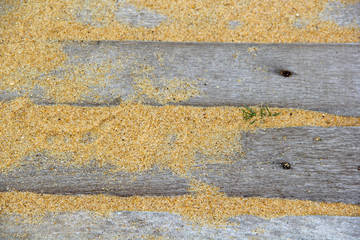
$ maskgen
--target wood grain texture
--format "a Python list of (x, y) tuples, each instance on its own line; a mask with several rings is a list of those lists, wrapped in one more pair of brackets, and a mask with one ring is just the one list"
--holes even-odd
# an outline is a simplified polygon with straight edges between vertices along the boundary
[[(108, 23), (99, 22), (98, 19), (102, 19), (106, 18), (108, 12), (112, 12), (115, 16), (115, 20), (123, 24), (135, 27), (142, 27), (153, 28), (158, 26), (162, 23), (171, 23), (173, 20), (148, 8), (139, 9), (135, 6), (130, 4), (125, 0), (117, 0), (114, 6), (110, 3), (102, 3), (101, 8), (90, 7), (88, 2), (82, 2), (78, 7), (71, 9), (75, 16), (75, 21), (82, 23), (89, 24), (96, 27), (106, 26)], [(324, 10), (319, 13), (319, 20), (324, 21), (333, 21), (340, 26), (345, 26), (360, 25), (360, 18), (358, 17), (360, 9), (360, 3), (345, 4), (338, 1), (331, 1), (325, 5)], [(304, 19), (299, 16), (294, 22), (294, 26), (300, 28), (306, 27), (311, 22), (307, 19)], [(239, 21), (233, 20), (228, 22), (228, 29), (235, 29), (243, 24)], [(0, 14), (2, 13), (2, 9), (0, 5)]]
[[(129, 58), (125, 62), (125, 71), (119, 72), (113, 64), (113, 71), (106, 78), (105, 87), (92, 86), (101, 97), (98, 101), (90, 97), (82, 102), (70, 103), (81, 105), (112, 105), (128, 99), (134, 91), (132, 71), (138, 69), (141, 63), (155, 66), (155, 77), (205, 79), (198, 84), (203, 94), (180, 104), (201, 106), (224, 105), (252, 105), (263, 104), (271, 106), (301, 108), (351, 116), (360, 116), (359, 44), (282, 44), (275, 45), (241, 44), (176, 43), (112, 43), (106, 42), (98, 45), (70, 43), (64, 49), (70, 57), (66, 66), (49, 74), (58, 76), (70, 70), (72, 65), (94, 62), (100, 66), (108, 63), (106, 58), (115, 59), (119, 54)], [(263, 196), (272, 196), (348, 202), (359, 204), (359, 174), (356, 170), (359, 163), (359, 132), (357, 128), (335, 129), (330, 130), (306, 128), (258, 130), (256, 134), (249, 133), (244, 135), (242, 141), (246, 153), (245, 158), (234, 157), (236, 163), (230, 166), (205, 164), (194, 167), (193, 176), (218, 186), (230, 196), (253, 196), (266, 189)], [(190, 225), (178, 215), (167, 213), (133, 212), (121, 212), (102, 218), (89, 213), (71, 213), (49, 214), (36, 224), (14, 215), (0, 215), (0, 239), (85, 239), (141, 239), (146, 237), (170, 239), (360, 239), (360, 218), (321, 216), (296, 217), (292, 216), (276, 219), (266, 220), (251, 216), (238, 216), (228, 221), (235, 224), (218, 228)], [(137, 174), (118, 173), (110, 175), (104, 173), (112, 167), (103, 169), (93, 166), (83, 169), (72, 169), (60, 164), (49, 156), (41, 154), (36, 156), (31, 156), (23, 167), (15, 170), (9, 175), (0, 175), (0, 191), (6, 191), (12, 188), (37, 192), (69, 194), (88, 194), (107, 193), (121, 196), (138, 195), (178, 195), (187, 193), (188, 182), (168, 172), (157, 169)], [(135, 27), (155, 27), (163, 22), (172, 20), (151, 10), (139, 10), (128, 4), (124, 6), (118, 6), (114, 13), (116, 21)], [(344, 5), (338, 2), (331, 2), (319, 16), (321, 20), (334, 21), (341, 26), (359, 25), (359, 3), (352, 5)], [(99, 12), (89, 8), (86, 1), (77, 9), (71, 9), (75, 14), (75, 21), (97, 27), (106, 26), (97, 20), (106, 17), (107, 9)], [(37, 90), (31, 93), (33, 99), (42, 104), (52, 103), (52, 99), (45, 99), (43, 91)], [(0, 95), (1, 100), (11, 99), (24, 93), (2, 91)], [(0, 9), (1, 16), (15, 9), (9, 0)], [(304, 18), (294, 22), (295, 27), (302, 28), (310, 24)], [(278, 72), (284, 69), (295, 73), (289, 78), (281, 77)], [(242, 25), (240, 21), (229, 22), (228, 28), (232, 29)], [(282, 168), (281, 162), (289, 162), (292, 167), (287, 170)], [(214, 172), (222, 172), (219, 177), (212, 176)], [(319, 136), (322, 141), (311, 141)], [(165, 59), (162, 65), (158, 55)], [(256, 52), (247, 50), (256, 47)], [(202, 177), (200, 173), (209, 173)]]
[[(287, 128), (258, 130), (252, 133), (245, 133), (242, 137), (242, 146), (246, 157), (238, 159), (234, 164), (208, 164), (198, 167), (194, 174), (207, 183), (216, 185), (229, 196), (262, 197), (274, 197), (331, 202), (340, 202), (356, 204), (360, 204), (360, 172), (358, 168), (360, 164), (360, 128), (355, 127), (343, 128), (298, 127), (294, 128)], [(284, 169), (283, 163), (290, 163), (290, 169)]]
[(305, 239), (329, 240), (334, 239), (354, 240), (360, 238), (360, 232), (358, 227), (360, 223), (360, 217), (315, 216), (290, 216), (267, 220), (252, 216), (238, 216), (228, 220), (231, 225), (223, 225), (219, 227), (209, 226), (203, 226), (190, 223), (184, 220), (178, 215), (169, 213), (151, 212), (116, 212), (104, 217), (87, 212), (69, 213), (49, 213), (44, 217), (36, 222), (23, 221), (21, 216), (11, 215), (2, 215), (0, 219), (0, 239), (17, 239), (21, 237), (28, 239), (140, 239), (154, 238), (169, 239), (263, 239), (292, 239), (296, 240)]
[(360, 19), (359, 15), (360, 9), (360, 2), (356, 2), (349, 4), (345, 4), (341, 2), (337, 1), (332, 1), (327, 3), (324, 9), (319, 15), (320, 20), (331, 21), (333, 21), (340, 26), (359, 26), (360, 24)]
[(145, 8), (141, 9), (129, 3), (125, 0), (118, 0), (114, 2), (103, 2), (95, 6), (90, 4), (86, 1), (79, 2), (78, 5), (73, 3), (73, 1), (65, 0), (72, 3), (77, 7), (70, 8), (74, 13), (75, 21), (81, 23), (97, 27), (109, 26), (109, 21), (104, 21), (99, 21), (99, 19), (106, 19), (108, 20), (110, 11), (114, 16), (114, 20), (122, 24), (134, 27), (142, 27), (151, 28), (159, 26), (163, 22), (167, 21), (167, 17), (153, 10)]
[[(360, 128), (356, 127), (332, 128), (310, 127), (299, 127), (295, 128), (287, 128), (260, 130), (244, 133), (241, 139), (242, 148), (246, 156), (235, 152), (232, 164), (211, 164), (211, 156), (197, 156), (204, 164), (192, 165), (189, 176), (216, 186), (229, 196), (250, 197), (273, 197), (343, 203), (360, 204), (360, 172), (358, 168), (360, 164), (359, 158), (360, 154)], [(57, 194), (96, 194), (100, 193), (120, 196), (143, 195), (180, 195), (188, 193), (188, 180), (174, 175), (169, 171), (155, 169), (145, 172), (131, 174), (122, 172), (110, 173), (111, 167), (99, 167), (95, 165), (81, 168), (72, 168), (62, 165), (59, 160), (40, 154), (36, 154), (25, 161), (22, 167), (0, 174), (0, 191), (8, 191), (13, 190)], [(286, 162), (290, 164), (290, 169), (284, 169), (282, 164)]]
[[(86, 105), (110, 105), (129, 100), (135, 92), (134, 85), (135, 72), (139, 72), (144, 65), (154, 68), (152, 72), (146, 76), (155, 83), (160, 79), (172, 79), (177, 78), (181, 80), (197, 81), (197, 87), (201, 94), (177, 104), (199, 106), (209, 106), (230, 105), (235, 106), (264, 104), (273, 107), (299, 108), (350, 116), (360, 116), (360, 44), (246, 44), (224, 43), (185, 43), (163, 42), (130, 42), (102, 41), (85, 43), (75, 42), (68, 42), (63, 49), (69, 57), (68, 62), (62, 67), (46, 75), (39, 77), (55, 76), (60, 77), (71, 72), (78, 66), (91, 68), (93, 76), (102, 69), (102, 83), (98, 86), (90, 86), (94, 93), (100, 95), (99, 100), (89, 95), (79, 102), (69, 104)], [(30, 94), (34, 101), (41, 104), (55, 103), (53, 99), (46, 99), (44, 90), (41, 85)], [(23, 94), (19, 92), (1, 92), (0, 100), (7, 100)], [(283, 69), (292, 72), (291, 77), (284, 77), (280, 73)], [(77, 76), (74, 81), (87, 81), (85, 76)], [(160, 103), (149, 100), (144, 102), (154, 104)]]
[(21, 166), (12, 170), (9, 174), (0, 174), (0, 191), (7, 191), (11, 190), (24, 191), (28, 191), (37, 193), (58, 194), (70, 195), (71, 194), (107, 194), (125, 197), (135, 195), (170, 196), (188, 194), (188, 180), (176, 176), (169, 170), (166, 171), (155, 168), (150, 170), (138, 173), (115, 172), (109, 173), (115, 169), (110, 166), (104, 166), (100, 167), (95, 164), (82, 167), (69, 167), (61, 163), (61, 160), (55, 159), (48, 155), (43, 153), (38, 153), (31, 156), (27, 157)]

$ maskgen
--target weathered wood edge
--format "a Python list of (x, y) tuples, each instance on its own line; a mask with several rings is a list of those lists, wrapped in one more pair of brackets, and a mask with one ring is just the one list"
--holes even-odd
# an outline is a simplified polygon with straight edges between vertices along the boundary
[(116, 212), (112, 213), (108, 216), (99, 216), (90, 212), (83, 212), (71, 213), (66, 212), (62, 213), (49, 213), (44, 217), (37, 219), (28, 221), (24, 221), (24, 217), (13, 215), (0, 215), (0, 239), (12, 239), (22, 237), (29, 239), (76, 239), (80, 238), (93, 239), (97, 238), (108, 239), (160, 238), (165, 239), (250, 239), (254, 238), (269, 239), (341, 239), (354, 240), (360, 238), (360, 231), (358, 227), (360, 223), (360, 217), (322, 216), (289, 216), (267, 220), (253, 216), (238, 216), (228, 220), (229, 225), (211, 226), (194, 224), (186, 221), (176, 214), (155, 212)]
[[(281, 198), (360, 204), (360, 174), (359, 167), (360, 145), (360, 127), (329, 128), (315, 127), (297, 127), (293, 128), (267, 129), (244, 133), (241, 139), (242, 150), (246, 154), (236, 153), (230, 158), (234, 163), (222, 164), (212, 164), (213, 156), (205, 156), (199, 153), (197, 159), (200, 164), (193, 165), (189, 173), (189, 178), (194, 178), (218, 187), (229, 196)], [(110, 167), (99, 167), (94, 165), (81, 168), (67, 167), (51, 157), (41, 153), (26, 158), (21, 167), (13, 169), (8, 173), (0, 173), (0, 191), (8, 191), (12, 190), (54, 194), (105, 194), (121, 196), (142, 195), (165, 196), (188, 194), (189, 180), (173, 174), (170, 170), (165, 170), (160, 168), (133, 174), (121, 172), (106, 173), (114, 169)]]

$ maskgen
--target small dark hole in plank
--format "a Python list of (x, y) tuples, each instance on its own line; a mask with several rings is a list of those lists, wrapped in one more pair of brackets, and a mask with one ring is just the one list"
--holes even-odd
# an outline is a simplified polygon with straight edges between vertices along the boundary
[(282, 162), (284, 163), (281, 163), (282, 168), (286, 170), (291, 169), (291, 164), (287, 162)]
[(291, 71), (284, 70), (280, 70), (280, 72), (279, 72), (281, 76), (285, 77), (289, 77), (293, 74), (292, 73)]

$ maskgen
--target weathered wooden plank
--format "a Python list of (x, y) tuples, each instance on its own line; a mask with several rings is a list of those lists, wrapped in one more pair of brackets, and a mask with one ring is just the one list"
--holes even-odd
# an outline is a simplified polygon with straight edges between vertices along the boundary
[[(115, 5), (107, 3), (102, 3), (101, 7), (98, 8), (89, 6), (87, 2), (82, 3), (80, 6), (72, 10), (75, 14), (75, 21), (98, 27), (107, 25), (108, 23), (99, 22), (99, 19), (103, 19), (108, 17), (107, 13), (111, 12), (115, 15), (115, 20), (123, 24), (135, 27), (144, 27), (151, 28), (159, 26), (162, 23), (171, 23), (173, 20), (153, 10), (145, 8), (143, 9), (139, 9), (135, 6), (130, 4), (125, 0), (118, 0)], [(324, 10), (319, 15), (319, 20), (326, 21), (332, 21), (341, 26), (350, 26), (353, 24), (360, 25), (360, 18), (358, 17), (360, 9), (360, 3), (345, 4), (338, 1), (331, 1), (325, 5)], [(294, 26), (300, 28), (305, 27), (309, 24), (310, 20), (304, 19), (299, 16), (294, 22)], [(243, 24), (239, 21), (233, 20), (228, 22), (228, 28), (233, 29), (239, 27)], [(1, 13), (1, 6), (0, 8), (0, 15)]]
[[(81, 105), (103, 105), (114, 104), (131, 99), (137, 92), (134, 86), (136, 79), (145, 78), (156, 85), (162, 79), (179, 79), (183, 81), (193, 81), (200, 93), (178, 104), (201, 106), (231, 105), (235, 106), (264, 104), (269, 106), (307, 109), (342, 115), (360, 116), (360, 49), (359, 44), (246, 44), (224, 43), (184, 43), (162, 42), (129, 42), (104, 41), (83, 43), (70, 42), (65, 45), (64, 50), (69, 56), (67, 64), (48, 74), (40, 77), (38, 81), (39, 85), (30, 95), (37, 103), (53, 103), (54, 99), (44, 98), (47, 89), (42, 84), (42, 79), (55, 76), (60, 78), (73, 72), (74, 81), (85, 81), (89, 78), (96, 76), (101, 77), (101, 84), (88, 86), (100, 98), (96, 99), (91, 95), (85, 96), (83, 100), (75, 103)], [(5, 100), (24, 94), (12, 92), (1, 92), (0, 99)], [(169, 90), (159, 84), (160, 92), (166, 95)], [(159, 104), (156, 100), (145, 97), (145, 102)], [(76, 68), (88, 69), (84, 71), (74, 73)], [(148, 70), (143, 70), (146, 65)], [(182, 90), (187, 90), (185, 85)]]
[(324, 9), (319, 15), (320, 20), (331, 21), (333, 21), (340, 26), (359, 26), (360, 24), (360, 19), (359, 15), (360, 9), (360, 4), (359, 2), (355, 2), (351, 4), (345, 4), (339, 1), (332, 1), (327, 3)]
[(37, 193), (58, 194), (107, 194), (119, 196), (146, 195), (162, 196), (179, 195), (187, 194), (189, 186), (188, 181), (173, 174), (168, 170), (153, 169), (151, 170), (133, 174), (124, 172), (117, 172), (107, 173), (115, 170), (110, 166), (106, 166), (100, 167), (96, 165), (86, 166), (80, 168), (74, 167), (69, 167), (62, 164), (60, 160), (56, 160), (50, 156), (43, 153), (38, 153), (34, 155), (27, 157), (22, 166), (14, 169), (8, 174), (0, 174), (0, 191), (7, 191), (12, 189), (20, 191), (28, 191)]
[[(76, 22), (81, 23), (95, 27), (100, 27), (107, 26), (110, 22), (108, 19), (110, 13), (114, 15), (114, 20), (127, 25), (135, 27), (143, 27), (152, 28), (157, 27), (162, 23), (170, 23), (174, 20), (151, 9), (147, 8), (139, 8), (131, 4), (125, 0), (121, 0), (106, 2), (102, 2), (101, 4), (93, 5), (86, 1), (75, 3), (71, 0), (62, 0), (67, 5), (69, 2), (71, 7), (65, 10), (71, 12)], [(345, 4), (339, 1), (331, 1), (325, 4), (324, 10), (319, 13), (319, 20), (324, 21), (332, 21), (341, 26), (360, 25), (360, 18), (358, 17), (360, 9), (360, 3), (357, 2)], [(19, 1), (2, 1), (0, 7), (0, 16), (5, 14), (15, 9), (17, 3), (26, 4), (26, 1), (21, 0)], [(294, 26), (299, 28), (306, 27), (309, 23), (311, 21), (301, 16), (298, 16), (294, 22)], [(235, 20), (228, 21), (228, 28), (233, 29), (241, 26), (242, 22)]]
[(195, 175), (210, 184), (217, 186), (229, 196), (247, 196), (274, 197), (332, 202), (340, 202), (356, 204), (360, 204), (360, 173), (359, 169), (360, 163), (360, 128), (356, 127), (342, 128), (297, 127), (293, 128), (287, 128), (258, 130), (253, 133), (248, 132), (243, 135), (241, 140), (245, 157), (238, 160), (233, 164), (206, 164), (195, 171)]
[(104, 239), (136, 239), (140, 238), (185, 239), (302, 239), (345, 239), (343, 240), (359, 239), (360, 235), (359, 227), (360, 217), (316, 216), (290, 216), (267, 220), (252, 216), (240, 216), (229, 219), (229, 225), (223, 225), (219, 227), (192, 224), (182, 219), (179, 215), (167, 213), (151, 212), (116, 212), (103, 217), (87, 212), (80, 212), (78, 213), (49, 213), (42, 219), (37, 222), (33, 223), (21, 220), (21, 216), (11, 215), (2, 215), (0, 219), (0, 235), (1, 239), (16, 239), (22, 237), (29, 239), (95, 239), (99, 238)]
[[(241, 139), (242, 148), (246, 156), (236, 152), (233, 157), (234, 163), (228, 164), (211, 164), (211, 156), (204, 157), (198, 154), (198, 159), (205, 163), (192, 166), (189, 176), (219, 187), (221, 191), (230, 196), (253, 197), (274, 197), (332, 202), (341, 202), (355, 204), (360, 204), (360, 173), (358, 169), (360, 165), (359, 159), (360, 153), (360, 128), (356, 127), (333, 128), (309, 127), (298, 127), (296, 128), (287, 128), (260, 130), (244, 133)], [(6, 173), (0, 173), (0, 191), (14, 190), (56, 194), (94, 194), (101, 193), (120, 196), (141, 195), (179, 195), (188, 193), (188, 180), (175, 176), (169, 171), (155, 169), (146, 172), (130, 174), (121, 172), (113, 173), (107, 173), (112, 167), (102, 167), (94, 166), (79, 168), (72, 168), (64, 166), (57, 160), (42, 154), (33, 157), (28, 157), (23, 166)], [(282, 164), (288, 162), (290, 169), (285, 169), (287, 165)]]

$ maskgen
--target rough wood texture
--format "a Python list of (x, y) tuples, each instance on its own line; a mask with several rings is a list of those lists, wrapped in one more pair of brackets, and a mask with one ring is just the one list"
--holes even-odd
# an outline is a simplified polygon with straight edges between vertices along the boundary
[[(119, 53), (139, 54), (139, 62), (156, 66), (156, 77), (206, 78), (200, 85), (203, 95), (181, 104), (204, 105), (254, 105), (262, 103), (271, 106), (304, 108), (345, 115), (359, 116), (360, 97), (359, 68), (359, 44), (299, 44), (289, 45), (160, 43), (103, 43), (98, 46), (90, 44), (82, 46), (77, 54), (78, 43), (72, 43), (65, 48), (70, 58), (68, 65), (54, 72), (55, 75), (68, 70), (76, 61), (76, 53), (85, 64), (93, 61), (102, 66), (107, 53), (111, 60)], [(294, 197), (295, 193), (328, 199), (327, 194), (331, 192), (342, 195), (354, 188), (354, 195), (349, 197), (356, 203), (359, 199), (359, 173), (354, 165), (359, 165), (359, 131), (348, 127), (346, 131), (333, 129), (329, 132), (315, 131), (303, 128), (304, 138), (300, 129), (258, 131), (258, 135), (248, 134), (242, 139), (247, 156), (232, 166), (210, 165), (201, 166), (201, 170), (224, 171), (221, 179), (215, 179), (208, 175), (206, 181), (216, 183), (230, 195), (242, 194), (252, 195), (259, 184), (250, 181), (259, 181), (278, 196)], [(218, 229), (209, 227), (189, 225), (178, 216), (171, 213), (121, 212), (102, 218), (86, 213), (49, 214), (36, 225), (16, 216), (0, 215), (0, 239), (7, 239), (96, 239), (134, 239), (147, 237), (181, 239), (360, 239), (360, 218), (320, 216), (298, 217), (288, 217), (266, 220), (250, 216), (240, 216), (230, 220), (234, 225)], [(108, 176), (95, 166), (82, 171), (54, 164), (55, 171), (48, 169), (38, 170), (35, 166), (14, 171), (12, 177), (0, 175), (1, 189), (6, 190), (10, 185), (31, 182), (34, 191), (53, 193), (62, 189), (64, 194), (87, 193), (135, 194), (172, 195), (186, 193), (187, 182), (167, 172), (154, 170), (138, 177), (149, 184), (145, 187), (143, 181), (128, 183), (131, 176), (121, 173)], [(76, 104), (117, 104), (120, 96), (123, 100), (133, 92), (131, 71), (138, 67), (139, 63), (133, 59), (128, 61), (124, 72), (113, 78), (108, 78), (108, 87), (95, 89), (103, 95), (97, 103), (92, 100)], [(164, 21), (172, 21), (150, 10), (138, 10), (132, 5), (118, 6), (114, 13), (117, 21), (134, 26), (153, 27)], [(323, 20), (332, 20), (342, 26), (359, 25), (359, 3), (348, 5), (332, 1), (319, 16)], [(108, 9), (99, 12), (89, 8), (86, 0), (79, 8), (74, 10), (76, 21), (98, 27), (104, 26), (95, 19), (104, 17)], [(10, 99), (23, 93), (1, 92), (0, 99)], [(46, 102), (41, 91), (34, 91), (33, 98), (42, 104)], [(0, 7), (0, 15), (5, 14), (14, 8), (10, 2)], [(282, 69), (293, 71), (293, 75), (287, 79), (277, 74)], [(293, 24), (300, 29), (308, 24), (303, 18)], [(165, 68), (154, 54), (165, 55)], [(291, 162), (291, 169), (282, 169), (281, 162)], [(242, 22), (230, 21), (228, 28), (240, 26)], [(26, 177), (15, 183), (13, 177), (28, 173)], [(158, 183), (163, 181), (167, 193), (158, 189)], [(311, 138), (320, 135), (322, 142), (312, 142)], [(302, 172), (302, 183), (297, 181), (297, 174)], [(257, 47), (257, 51), (247, 52), (248, 47)], [(280, 142), (283, 135), (293, 139)], [(87, 186), (92, 177), (98, 180)], [(75, 171), (77, 175), (71, 177), (67, 174)], [(320, 180), (320, 188), (312, 184)], [(285, 185), (288, 189), (283, 192), (280, 187)], [(309, 189), (317, 190), (311, 193), (305, 193)], [(249, 187), (248, 192), (244, 192), (244, 187)], [(308, 177), (310, 184), (304, 182)], [(169, 58), (175, 63), (168, 63)], [(231, 58), (235, 52), (236, 58)], [(194, 170), (194, 175), (200, 174)]]
[(179, 215), (167, 213), (149, 212), (115, 212), (106, 217), (102, 217), (89, 213), (82, 212), (78, 213), (61, 213), (57, 214), (49, 213), (43, 219), (39, 219), (37, 223), (22, 221), (21, 217), (16, 216), (2, 215), (0, 219), (0, 239), (17, 239), (21, 237), (28, 239), (137, 239), (159, 239), (247, 239), (291, 239), (295, 240), (306, 239), (329, 240), (334, 239), (351, 240), (360, 239), (360, 234), (359, 227), (360, 221), (359, 217), (310, 216), (290, 216), (268, 220), (252, 216), (239, 216), (228, 220), (233, 225), (225, 225), (221, 227), (202, 226), (189, 223), (182, 219)]
[(38, 153), (33, 156), (29, 156), (21, 167), (13, 169), (9, 174), (0, 174), (0, 191), (18, 190), (19, 191), (28, 191), (37, 193), (58, 194), (106, 194), (119, 196), (146, 195), (162, 196), (181, 195), (188, 193), (188, 180), (177, 177), (168, 170), (167, 171), (156, 169), (132, 174), (124, 172), (117, 172), (109, 173), (114, 169), (110, 166), (105, 166), (101, 167), (94, 165), (79, 168), (69, 167), (61, 164), (61, 160), (55, 159), (50, 156), (43, 153)]
[[(155, 83), (159, 79), (171, 79), (175, 77), (182, 80), (196, 81), (201, 94), (179, 104), (199, 106), (233, 105), (235, 106), (264, 104), (269, 106), (307, 109), (349, 116), (360, 116), (360, 44), (246, 44), (224, 43), (182, 43), (160, 42), (129, 42), (103, 41), (101, 42), (79, 43), (73, 42), (67, 43), (63, 50), (70, 56), (66, 66), (41, 77), (54, 76), (60, 77), (71, 72), (78, 66), (87, 66), (95, 72), (90, 71), (93, 76), (102, 67), (108, 70), (104, 73), (101, 86), (90, 86), (101, 97), (97, 100), (88, 95), (83, 101), (74, 104), (87, 105), (100, 105), (117, 104), (120, 100), (129, 100), (134, 93), (134, 78), (138, 77), (135, 72), (140, 71), (142, 66), (147, 65), (155, 68), (145, 76)], [(38, 103), (51, 103), (53, 99), (44, 99), (45, 92), (40, 87), (29, 95)], [(0, 99), (9, 99), (23, 93), (1, 92)], [(291, 76), (285, 77), (280, 74), (283, 69), (292, 72)], [(85, 75), (77, 76), (74, 81), (86, 81), (86, 71)]]
[[(300, 127), (296, 128), (290, 128), (258, 130), (253, 133), (244, 133), (241, 140), (242, 148), (245, 153), (245, 157), (241, 157), (240, 153), (233, 156), (234, 164), (204, 164), (192, 166), (191, 176), (219, 187), (221, 191), (230, 196), (250, 197), (254, 196), (265, 197), (274, 197), (360, 204), (360, 173), (358, 169), (360, 152), (360, 127), (335, 128), (307, 127)], [(94, 194), (101, 193), (121, 196), (140, 195), (179, 195), (188, 193), (188, 180), (175, 176), (169, 171), (154, 169), (150, 171), (136, 174), (121, 173), (107, 173), (112, 167), (100, 168), (96, 166), (84, 168), (71, 168), (61, 165), (60, 162), (40, 154), (33, 157), (28, 157), (26, 164), (6, 174), (0, 174), (0, 191), (14, 190), (56, 194)], [(290, 163), (290, 169), (284, 169), (283, 163)], [(204, 159), (199, 155), (199, 159), (206, 162), (209, 156)]]
[[(360, 204), (360, 172), (358, 168), (360, 164), (360, 128), (355, 127), (343, 128), (298, 127), (294, 128), (287, 128), (258, 130), (253, 133), (245, 133), (241, 138), (243, 150), (246, 154), (244, 159), (240, 159), (233, 164), (208, 164), (196, 170), (200, 179), (218, 187), (229, 196), (243, 196), (248, 197), (252, 196), (303, 199), (319, 201), (340, 202), (356, 204)], [(286, 169), (286, 163), (290, 164), (290, 169)], [(200, 177), (204, 172), (209, 173), (204, 176)]]
[[(167, 23), (173, 21), (173, 20), (150, 9), (139, 9), (135, 6), (130, 4), (125, 0), (118, 0), (115, 6), (115, 10), (106, 4), (106, 2), (102, 3), (101, 8), (99, 9), (89, 7), (89, 3), (85, 1), (77, 8), (73, 9), (75, 13), (75, 18), (77, 22), (88, 24), (98, 27), (106, 25), (106, 24), (100, 22), (96, 19), (107, 18), (106, 12), (111, 12), (115, 15), (115, 19), (121, 23), (124, 24), (136, 27), (145, 27), (150, 28), (159, 26), (163, 22)], [(360, 3), (346, 4), (336, 1), (327, 3), (323, 11), (319, 15), (319, 20), (332, 21), (341, 26), (360, 25), (360, 18), (356, 16), (360, 10)], [(309, 20), (299, 18), (294, 22), (294, 26), (300, 28), (305, 27), (309, 24)], [(242, 25), (240, 21), (233, 20), (228, 22), (228, 28), (233, 29)], [(0, 5), (0, 14), (7, 9), (2, 10)]]
[(324, 10), (319, 14), (319, 18), (322, 20), (331, 21), (333, 21), (340, 26), (359, 26), (360, 24), (360, 19), (359, 15), (360, 9), (360, 2), (355, 2), (351, 4), (345, 4), (341, 2), (337, 1), (332, 1), (328, 3), (327, 3)]

